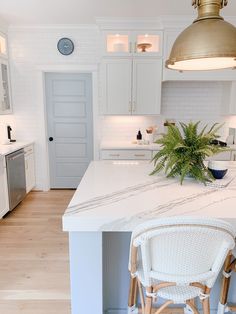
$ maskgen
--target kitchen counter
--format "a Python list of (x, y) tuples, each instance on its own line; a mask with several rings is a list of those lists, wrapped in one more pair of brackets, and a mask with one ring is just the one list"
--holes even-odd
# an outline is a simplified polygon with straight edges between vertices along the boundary
[[(146, 220), (165, 216), (182, 215), (195, 215), (225, 218), (236, 218), (235, 206), (236, 196), (236, 177), (230, 184), (225, 188), (212, 188), (187, 178), (182, 186), (177, 179), (167, 179), (162, 175), (148, 176), (154, 166), (150, 162), (140, 161), (132, 161), (128, 162), (116, 161), (94, 161), (90, 165), (63, 217), (63, 229), (66, 231), (131, 231), (140, 223)], [(236, 162), (230, 162), (230, 168), (229, 173), (236, 173)]]
[[(71, 298), (72, 314), (82, 314), (127, 313), (128, 282), (129, 276), (127, 269), (129, 252), (129, 243), (132, 230), (139, 224), (147, 220), (162, 217), (178, 215), (218, 217), (229, 221), (236, 227), (236, 162), (230, 162), (229, 176), (233, 179), (226, 188), (217, 188), (206, 186), (191, 179), (186, 179), (182, 187), (177, 179), (168, 179), (161, 175), (148, 176), (154, 166), (146, 161), (95, 161), (90, 164), (63, 217), (63, 229), (69, 233), (71, 288)], [(212, 314), (217, 312), (219, 281), (211, 297)], [(88, 292), (93, 286), (93, 298)]]
[(26, 147), (34, 143), (33, 141), (25, 142), (19, 142), (21, 141), (17, 142), (19, 141), (15, 142), (5, 145), (0, 144), (0, 155), (7, 155), (13, 152)]

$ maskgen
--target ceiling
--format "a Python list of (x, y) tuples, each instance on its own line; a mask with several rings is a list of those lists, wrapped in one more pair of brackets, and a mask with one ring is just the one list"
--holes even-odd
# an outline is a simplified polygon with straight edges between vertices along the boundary
[[(59, 0), (0, 0), (0, 17), (10, 25), (50, 24), (90, 24), (95, 23), (95, 17), (131, 17), (135, 18), (140, 17), (157, 17), (163, 15), (188, 15), (192, 16), (194, 14), (194, 10), (191, 4), (191, 0), (121, 0), (67, 0), (65, 1)], [(229, 0), (228, 6), (221, 11), (223, 16), (236, 16), (236, 0)]]

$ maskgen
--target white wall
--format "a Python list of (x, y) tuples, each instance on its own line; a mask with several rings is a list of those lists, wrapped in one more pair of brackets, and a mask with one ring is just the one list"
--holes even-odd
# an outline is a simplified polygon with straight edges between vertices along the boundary
[[(14, 130), (13, 135), (19, 140), (34, 140), (36, 144), (36, 189), (47, 189), (47, 137), (45, 133), (45, 123), (44, 100), (42, 76), (42, 69), (47, 69), (47, 71), (79, 71), (83, 72), (92, 67), (96, 68), (99, 58), (99, 36), (97, 28), (93, 26), (85, 26), (83, 27), (71, 27), (47, 28), (41, 27), (31, 28), (10, 28), (9, 33), (9, 48), (11, 68), (11, 74), (13, 106), (14, 115), (4, 116), (0, 117), (0, 121), (9, 122)], [(62, 37), (70, 37), (74, 42), (75, 46), (75, 50), (73, 54), (69, 56), (62, 56), (57, 50), (57, 42)]]

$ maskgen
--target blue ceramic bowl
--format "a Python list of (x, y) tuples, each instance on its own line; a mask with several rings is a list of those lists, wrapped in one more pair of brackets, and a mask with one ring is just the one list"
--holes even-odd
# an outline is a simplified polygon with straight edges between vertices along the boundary
[(229, 169), (221, 170), (217, 170), (208, 168), (212, 174), (215, 179), (222, 179), (226, 174), (228, 170)]

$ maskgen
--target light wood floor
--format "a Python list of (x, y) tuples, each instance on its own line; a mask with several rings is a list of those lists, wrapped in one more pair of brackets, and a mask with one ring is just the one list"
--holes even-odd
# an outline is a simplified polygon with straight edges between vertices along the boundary
[(48, 192), (31, 192), (21, 204), (5, 218), (0, 221), (0, 313), (5, 314), (70, 314), (70, 309), (69, 266), (68, 249), (68, 235), (62, 231), (61, 217), (66, 207), (74, 192), (69, 190), (57, 190)]
[[(62, 232), (62, 215), (74, 192), (69, 190), (55, 190), (48, 192), (31, 192), (21, 204), (5, 218), (0, 221), (0, 314), (70, 314), (69, 262), (68, 251), (68, 237), (67, 233)], [(162, 314), (183, 314), (183, 309), (166, 309)]]

